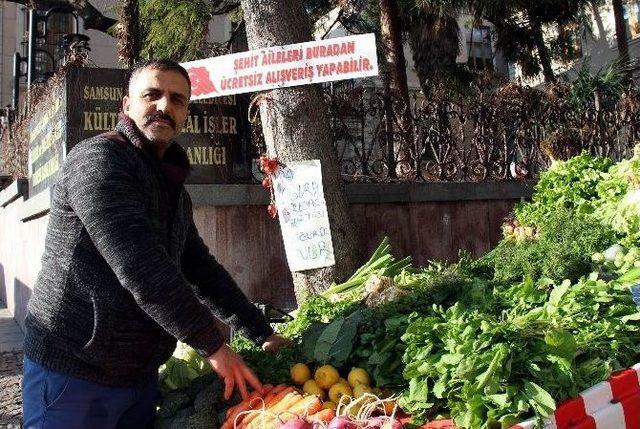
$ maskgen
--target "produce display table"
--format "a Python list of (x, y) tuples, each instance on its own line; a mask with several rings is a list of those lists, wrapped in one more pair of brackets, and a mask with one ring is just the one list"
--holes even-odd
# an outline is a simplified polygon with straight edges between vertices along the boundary
[[(640, 429), (640, 363), (629, 369), (613, 374), (608, 380), (590, 388), (583, 392), (576, 398), (565, 401), (558, 406), (553, 416), (546, 423), (543, 429)], [(529, 429), (535, 427), (535, 420), (529, 420), (513, 427), (510, 429)]]

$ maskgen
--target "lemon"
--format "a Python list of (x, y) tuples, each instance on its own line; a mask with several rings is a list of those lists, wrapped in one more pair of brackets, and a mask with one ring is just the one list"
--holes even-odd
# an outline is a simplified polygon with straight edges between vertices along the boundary
[(330, 400), (336, 404), (341, 402), (341, 398), (344, 396), (353, 397), (353, 392), (350, 386), (344, 384), (337, 381), (329, 390), (328, 395)]
[(366, 386), (370, 386), (370, 378), (368, 374), (365, 370), (361, 368), (353, 367), (349, 373), (347, 378), (350, 385), (355, 388), (356, 384), (362, 384)]
[(311, 378), (311, 372), (308, 366), (303, 363), (297, 363), (291, 367), (290, 372), (290, 376), (294, 383), (298, 385), (302, 385)]
[(346, 385), (347, 386), (351, 387), (349, 383), (345, 378), (341, 377), (340, 377), (337, 382), (337, 383), (341, 383)]
[(338, 381), (340, 377), (338, 371), (333, 366), (329, 365), (323, 365), (316, 370), (314, 378), (320, 388), (324, 389), (328, 389), (332, 386)]
[(355, 398), (359, 398), (363, 396), (366, 393), (372, 393), (372, 389), (368, 386), (364, 384), (359, 383), (354, 386), (353, 391), (353, 395)]
[(311, 395), (315, 395), (319, 397), (320, 399), (324, 399), (326, 395), (323, 389), (319, 387), (315, 380), (310, 379), (303, 384), (303, 392), (308, 394)]

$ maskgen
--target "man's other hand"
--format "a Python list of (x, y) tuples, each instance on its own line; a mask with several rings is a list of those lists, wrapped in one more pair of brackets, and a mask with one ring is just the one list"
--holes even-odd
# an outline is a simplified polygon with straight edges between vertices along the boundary
[(293, 347), (293, 343), (292, 341), (281, 336), (276, 334), (273, 334), (265, 340), (262, 345), (262, 349), (267, 352), (272, 353), (276, 353), (281, 349), (287, 347)]
[(254, 373), (244, 362), (242, 358), (231, 349), (228, 345), (224, 344), (220, 349), (207, 358), (213, 369), (220, 377), (224, 379), (225, 387), (224, 396), (225, 400), (230, 399), (233, 392), (234, 388), (238, 389), (244, 401), (249, 398), (247, 383), (260, 393), (263, 389), (262, 385)]

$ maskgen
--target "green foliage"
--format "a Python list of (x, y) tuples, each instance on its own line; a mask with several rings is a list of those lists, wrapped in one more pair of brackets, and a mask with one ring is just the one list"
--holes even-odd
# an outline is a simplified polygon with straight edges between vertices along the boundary
[(361, 326), (358, 341), (354, 346), (351, 360), (354, 366), (366, 368), (373, 379), (375, 385), (401, 389), (404, 384), (402, 373), (403, 369), (402, 360), (405, 346), (401, 339), (408, 325), (408, 314), (403, 312), (393, 314), (381, 313), (369, 310), (369, 316)]
[(240, 401), (240, 396), (237, 394), (233, 396), (230, 402), (226, 402), (223, 397), (224, 387), (224, 381), (214, 374), (209, 374), (195, 379), (186, 387), (162, 393), (162, 397), (157, 410), (156, 428), (183, 428), (187, 429), (218, 428), (218, 411), (224, 415), (224, 411), (227, 407)]
[(205, 0), (141, 0), (139, 4), (140, 18), (140, 30), (142, 35), (141, 52), (142, 58), (168, 58), (178, 61), (190, 61), (208, 56), (209, 46), (206, 39), (208, 34), (208, 25), (213, 16), (213, 3)]
[(539, 226), (543, 221), (552, 217), (558, 209), (566, 209), (579, 214), (588, 214), (594, 211), (593, 201), (598, 197), (597, 184), (606, 177), (606, 173), (613, 163), (609, 158), (595, 157), (585, 153), (565, 161), (557, 161), (545, 172), (541, 176), (535, 187), (532, 201), (518, 204), (515, 208), (515, 215), (522, 225)]
[(482, 0), (474, 3), (473, 8), (477, 14), (485, 18), (493, 24), (497, 48), (503, 52), (506, 60), (516, 62), (520, 65), (525, 76), (529, 77), (538, 74), (542, 68), (539, 58), (539, 41), (542, 40), (542, 44), (550, 57), (561, 57), (565, 50), (562, 38), (566, 38), (566, 34), (559, 32), (558, 36), (550, 43), (544, 40), (541, 28), (546, 25), (552, 25), (560, 27), (583, 22), (584, 9), (589, 6), (589, 0), (574, 0), (570, 1), (550, 0), (538, 2), (505, 1), (495, 0)]
[(405, 410), (425, 416), (448, 411), (460, 427), (471, 428), (491, 427), (496, 424), (508, 427), (531, 412), (541, 418), (553, 413), (556, 401), (562, 400), (604, 379), (614, 370), (631, 365), (640, 357), (640, 326), (637, 322), (627, 323), (625, 317), (633, 319), (638, 312), (626, 287), (590, 278), (572, 285), (568, 282), (557, 284), (545, 279), (535, 282), (530, 279), (506, 288), (497, 286), (489, 294), (472, 294), (451, 307), (435, 306), (430, 314), (413, 314), (402, 340), (406, 343), (404, 376), (409, 383), (401, 402)]
[(597, 90), (600, 101), (600, 106), (607, 110), (611, 110), (619, 100), (625, 86), (626, 75), (624, 67), (618, 62), (614, 62), (605, 68), (599, 70), (595, 73), (591, 72), (590, 61), (586, 59), (578, 72), (575, 80), (571, 82), (571, 87), (569, 97), (569, 105), (577, 111), (581, 112), (594, 105), (595, 101), (595, 94)]
[[(458, 264), (441, 264), (433, 263), (422, 269), (407, 268), (394, 277), (394, 284), (404, 292), (393, 300), (372, 308), (364, 308), (354, 305), (346, 306), (341, 316), (328, 323), (314, 323), (306, 330), (302, 345), (304, 362), (329, 363), (335, 366), (356, 366), (366, 368), (377, 386), (384, 386), (401, 390), (404, 385), (402, 359), (405, 347), (400, 338), (407, 328), (409, 314), (415, 311), (421, 312), (433, 305), (454, 301), (462, 291), (481, 280), (471, 278), (468, 273), (473, 262), (464, 255)], [(321, 300), (316, 302), (322, 313), (325, 303)]]
[(538, 278), (545, 277), (558, 281), (569, 279), (574, 281), (590, 272), (592, 267), (590, 257), (592, 253), (599, 252), (615, 242), (612, 230), (591, 217), (579, 214), (566, 208), (557, 208), (555, 213), (544, 220), (540, 220), (538, 225), (540, 233), (538, 238), (520, 240), (504, 240), (486, 257), (492, 261), (496, 280), (505, 282), (521, 280), (525, 277)]
[(234, 351), (242, 356), (246, 364), (253, 369), (260, 380), (264, 383), (280, 384), (289, 382), (289, 371), (291, 366), (300, 360), (301, 351), (297, 348), (284, 348), (280, 350), (275, 354), (266, 352), (249, 340), (241, 335), (235, 335), (230, 345)]
[(636, 246), (640, 239), (640, 224), (639, 195), (637, 190), (640, 184), (640, 158), (635, 157), (622, 161), (610, 169), (609, 173), (597, 186), (598, 200), (594, 203), (597, 209), (594, 214), (597, 219), (606, 225), (610, 226), (623, 237), (622, 244), (629, 246)]
[(294, 320), (285, 324), (278, 328), (279, 333), (287, 337), (298, 341), (304, 333), (316, 322), (327, 323), (339, 317), (350, 314), (361, 306), (360, 304), (349, 301), (332, 302), (327, 298), (320, 295), (311, 295), (300, 306), (296, 312)]
[(304, 354), (305, 361), (309, 362), (313, 361), (325, 364), (330, 364), (337, 367), (344, 365), (352, 352), (353, 346), (360, 324), (364, 319), (362, 312), (364, 310), (359, 310), (345, 317), (338, 318), (327, 324), (318, 324), (309, 329), (303, 340), (302, 347)]

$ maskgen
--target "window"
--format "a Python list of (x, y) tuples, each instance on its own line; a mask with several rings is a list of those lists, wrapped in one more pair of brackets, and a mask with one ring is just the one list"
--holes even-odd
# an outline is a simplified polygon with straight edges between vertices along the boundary
[(493, 70), (493, 53), (490, 29), (488, 26), (482, 26), (478, 27), (474, 27), (470, 30), (466, 32), (466, 40), (468, 55), (468, 67), (475, 70)]

